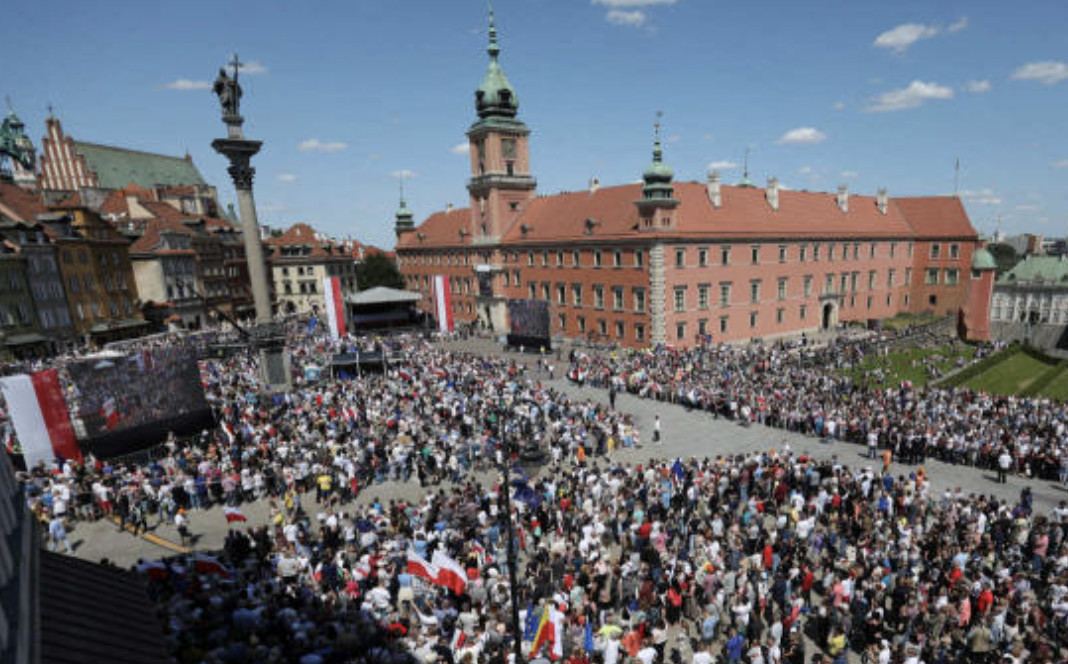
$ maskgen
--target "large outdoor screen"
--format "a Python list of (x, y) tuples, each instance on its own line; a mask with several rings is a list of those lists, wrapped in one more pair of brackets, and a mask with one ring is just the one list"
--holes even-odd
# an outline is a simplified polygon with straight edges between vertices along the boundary
[(138, 351), (127, 355), (115, 355), (84, 360), (69, 364), (67, 369), (72, 385), (68, 402), (74, 418), (80, 420), (90, 448), (100, 456), (114, 456), (158, 443), (171, 431), (180, 434), (194, 433), (211, 423), (211, 411), (205, 399), (197, 359), (197, 350), (189, 345)]
[(535, 349), (541, 346), (549, 347), (550, 341), (550, 314), (548, 304), (545, 300), (521, 299), (512, 299), (507, 302), (510, 321), (509, 343), (514, 346), (523, 345)]

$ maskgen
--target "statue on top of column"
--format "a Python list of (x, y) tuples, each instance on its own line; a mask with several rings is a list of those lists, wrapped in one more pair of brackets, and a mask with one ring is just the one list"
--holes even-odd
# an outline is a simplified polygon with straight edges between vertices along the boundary
[(232, 79), (227, 73), (225, 67), (221, 68), (213, 86), (213, 92), (218, 96), (224, 119), (228, 117), (239, 117), (239, 108), (242, 91), (238, 81), (238, 75), (240, 64), (235, 53), (230, 63), (233, 67), (233, 74)]

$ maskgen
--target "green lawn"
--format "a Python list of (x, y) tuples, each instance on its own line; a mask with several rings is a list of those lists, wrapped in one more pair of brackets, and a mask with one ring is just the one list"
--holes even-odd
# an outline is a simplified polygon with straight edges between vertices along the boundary
[(842, 372), (852, 377), (859, 383), (881, 388), (898, 386), (902, 381), (909, 380), (917, 388), (927, 384), (933, 378), (928, 375), (928, 367), (933, 365), (942, 376), (955, 368), (958, 358), (964, 358), (965, 362), (970, 362), (976, 350), (970, 345), (959, 343), (954, 346), (919, 347), (893, 351), (884, 356), (866, 358), (858, 367)]
[[(995, 365), (985, 372), (974, 378), (966, 383), (967, 387), (992, 393), (1005, 395), (1016, 394), (1025, 389), (1053, 366), (1053, 365), (1034, 358), (1027, 354), (1020, 352)], [(1058, 385), (1064, 385), (1061, 379), (1047, 387), (1046, 392)]]
[(1059, 375), (1043, 389), (1041, 390), (1041, 394), (1049, 398), (1063, 402), (1068, 400), (1068, 371), (1064, 371)]

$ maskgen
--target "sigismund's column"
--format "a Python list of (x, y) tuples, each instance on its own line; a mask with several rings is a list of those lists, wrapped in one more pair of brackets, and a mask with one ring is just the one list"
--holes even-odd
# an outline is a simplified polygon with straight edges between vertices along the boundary
[(248, 269), (256, 314), (255, 327), (249, 331), (254, 349), (259, 351), (264, 380), (274, 390), (285, 390), (290, 384), (288, 363), (284, 351), (284, 330), (272, 321), (271, 304), (258, 222), (252, 189), (255, 170), (251, 165), (251, 157), (260, 151), (262, 141), (245, 139), (242, 128), (244, 119), (239, 112), (242, 91), (238, 81), (240, 63), (235, 54), (229, 64), (232, 68), (232, 78), (227, 72), (225, 67), (220, 69), (213, 86), (214, 93), (218, 96), (222, 111), (222, 120), (227, 125), (228, 138), (213, 140), (212, 147), (230, 161), (228, 171), (233, 181), (237, 195)]

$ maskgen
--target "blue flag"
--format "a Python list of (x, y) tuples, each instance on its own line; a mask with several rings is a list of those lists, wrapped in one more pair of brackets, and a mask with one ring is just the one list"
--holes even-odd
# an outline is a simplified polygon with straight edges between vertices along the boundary
[(539, 623), (539, 616), (534, 610), (532, 602), (528, 602), (527, 613), (525, 627), (523, 636), (523, 640), (529, 642), (533, 642), (536, 636)]
[(592, 627), (592, 622), (587, 619), (585, 629), (585, 634), (584, 647), (587, 653), (591, 653), (595, 650)]
[(314, 331), (318, 323), (317, 317), (313, 315), (310, 320), (306, 329), (306, 336), (310, 336)]

